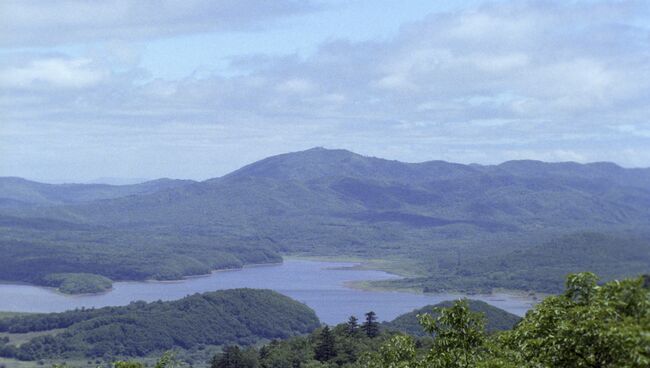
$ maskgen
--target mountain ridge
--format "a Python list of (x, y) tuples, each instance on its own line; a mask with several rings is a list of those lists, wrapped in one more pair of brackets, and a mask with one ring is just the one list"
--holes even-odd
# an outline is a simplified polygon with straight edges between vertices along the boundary
[[(411, 262), (424, 273), (458, 269), (456, 259), (486, 256), (501, 256), (568, 233), (591, 231), (618, 233), (645, 230), (650, 222), (650, 169), (626, 169), (614, 164), (547, 163), (527, 160), (511, 161), (493, 166), (465, 165), (439, 161), (408, 163), (364, 156), (348, 151), (319, 148), (274, 156), (252, 163), (221, 177), (200, 181), (174, 181), (168, 186), (156, 189), (137, 187), (143, 192), (81, 202), (35, 206), (15, 204), (0, 207), (0, 244), (20, 240), (41, 250), (55, 245), (94, 253), (106, 246), (119, 260), (139, 254), (165, 260), (166, 271), (159, 274), (146, 259), (139, 260), (125, 273), (145, 277), (175, 277), (227, 266), (240, 266), (254, 260), (277, 260), (281, 254), (340, 255), (367, 258), (397, 258)], [(11, 254), (26, 262), (29, 252), (19, 253), (7, 244), (3, 261), (12, 266)], [(74, 262), (65, 261), (66, 267), (55, 268), (57, 273), (75, 273)], [(84, 264), (83, 272), (92, 273), (93, 257)], [(611, 275), (625, 274), (623, 261)], [(104, 276), (115, 277), (115, 272), (102, 271)], [(41, 229), (29, 229), (30, 224), (37, 224)], [(5, 197), (0, 185), (0, 199)]]
[(37, 182), (18, 177), (0, 177), (0, 207), (4, 203), (22, 203), (29, 206), (56, 205), (62, 205), (87, 202), (91, 202), (97, 200), (117, 198), (133, 195), (153, 193), (160, 190), (186, 185), (195, 181), (178, 179), (160, 178), (137, 184), (120, 185), (102, 184), (83, 184), (75, 183), (53, 184)]

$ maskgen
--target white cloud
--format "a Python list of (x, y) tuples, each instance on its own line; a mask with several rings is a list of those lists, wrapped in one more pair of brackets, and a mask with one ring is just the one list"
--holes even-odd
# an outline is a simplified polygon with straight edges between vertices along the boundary
[[(111, 131), (111, 139), (118, 140), (125, 126), (139, 126), (151, 136), (151, 146), (188, 131), (187, 143), (196, 139), (211, 157), (218, 155), (209, 148), (212, 142), (221, 142), (221, 147), (251, 149), (246, 158), (257, 158), (269, 153), (306, 148), (311, 145), (340, 146), (375, 155), (413, 161), (438, 158), (466, 162), (496, 162), (516, 158), (589, 161), (612, 160), (622, 164), (650, 166), (650, 143), (647, 124), (650, 111), (650, 31), (647, 26), (650, 13), (641, 3), (546, 2), (542, 3), (511, 2), (452, 13), (429, 15), (421, 21), (404, 26), (394, 39), (362, 42), (334, 40), (320, 46), (314, 54), (306, 57), (258, 55), (232, 58), (233, 74), (198, 73), (183, 79), (142, 81), (134, 55), (117, 43), (116, 62), (132, 70), (107, 72), (101, 52), (83, 60), (41, 56), (0, 68), (0, 83), (22, 89), (4, 91), (0, 96), (0, 115), (19, 124), (62, 124), (101, 127)], [(59, 60), (48, 68), (59, 73), (45, 73), (42, 60)], [(157, 131), (162, 125), (168, 128), (164, 137)], [(59, 89), (38, 89), (42, 83)], [(233, 162), (229, 168), (247, 161)]]
[(92, 65), (91, 59), (70, 59), (48, 58), (42, 59), (34, 60), (23, 66), (10, 66), (0, 70), (0, 85), (4, 88), (18, 88), (22, 89), (33, 88), (38, 88), (42, 86), (58, 88), (83, 88), (95, 85), (108, 77), (108, 73), (104, 70), (98, 69)]
[(480, 55), (474, 56), (470, 55), (469, 61), (475, 64), (477, 68), (487, 72), (510, 72), (512, 69), (526, 67), (529, 62), (529, 57), (522, 53), (515, 52), (510, 54), (500, 55)]
[(312, 92), (316, 90), (317, 86), (312, 82), (306, 79), (298, 78), (293, 78), (282, 82), (275, 88), (280, 92), (292, 94), (307, 94)]
[(281, 18), (314, 10), (315, 6), (308, 1), (288, 0), (182, 0), (165, 0), (143, 1), (119, 0), (89, 1), (79, 0), (40, 1), (4, 0), (0, 3), (0, 46), (18, 47), (35, 46), (50, 46), (54, 44), (63, 44), (112, 40), (139, 40), (209, 31), (231, 31), (255, 29)]

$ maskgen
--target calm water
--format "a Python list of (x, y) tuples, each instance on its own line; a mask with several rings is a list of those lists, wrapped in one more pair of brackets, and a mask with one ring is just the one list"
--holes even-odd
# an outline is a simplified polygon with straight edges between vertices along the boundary
[[(47, 288), (26, 285), (0, 284), (0, 311), (55, 312), (84, 307), (94, 307), (124, 305), (136, 300), (150, 301), (179, 299), (189, 294), (225, 289), (243, 287), (272, 289), (306, 304), (315, 310), (320, 319), (325, 323), (332, 324), (344, 322), (351, 314), (361, 318), (366, 311), (375, 310), (380, 320), (390, 320), (401, 314), (426, 305), (461, 297), (457, 294), (445, 294), (425, 295), (401, 292), (365, 291), (347, 288), (344, 284), (349, 281), (394, 279), (398, 277), (382, 271), (352, 270), (342, 270), (337, 268), (355, 265), (351, 263), (292, 260), (286, 260), (282, 265), (250, 267), (239, 270), (215, 272), (208, 276), (192, 278), (171, 282), (116, 282), (112, 291), (103, 294), (74, 296), (64, 295)], [(483, 300), (493, 305), (518, 315), (522, 315), (533, 305), (531, 300), (504, 294), (474, 295), (471, 298)]]

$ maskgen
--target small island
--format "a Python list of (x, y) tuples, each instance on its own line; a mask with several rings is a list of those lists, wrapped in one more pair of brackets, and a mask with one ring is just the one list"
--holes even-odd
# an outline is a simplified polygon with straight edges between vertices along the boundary
[(48, 275), (43, 278), (43, 285), (58, 288), (56, 289), (62, 293), (69, 294), (85, 294), (106, 292), (112, 289), (112, 280), (106, 277), (100, 275), (88, 273), (54, 273)]

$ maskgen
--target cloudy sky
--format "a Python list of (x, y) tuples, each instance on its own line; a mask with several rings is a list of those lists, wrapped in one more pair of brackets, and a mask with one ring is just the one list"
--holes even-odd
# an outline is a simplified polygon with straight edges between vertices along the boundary
[(551, 161), (612, 161), (627, 167), (650, 167), (650, 1), (495, 1), (367, 0), (295, 1), (291, 0), (75, 1), (0, 1), (0, 176), (18, 176), (47, 181), (91, 181), (97, 178), (150, 178), (165, 177), (203, 179), (218, 176), (265, 156), (317, 146), (348, 149), (362, 154), (413, 162), (440, 159), (464, 163), (494, 163), (521, 158)]

